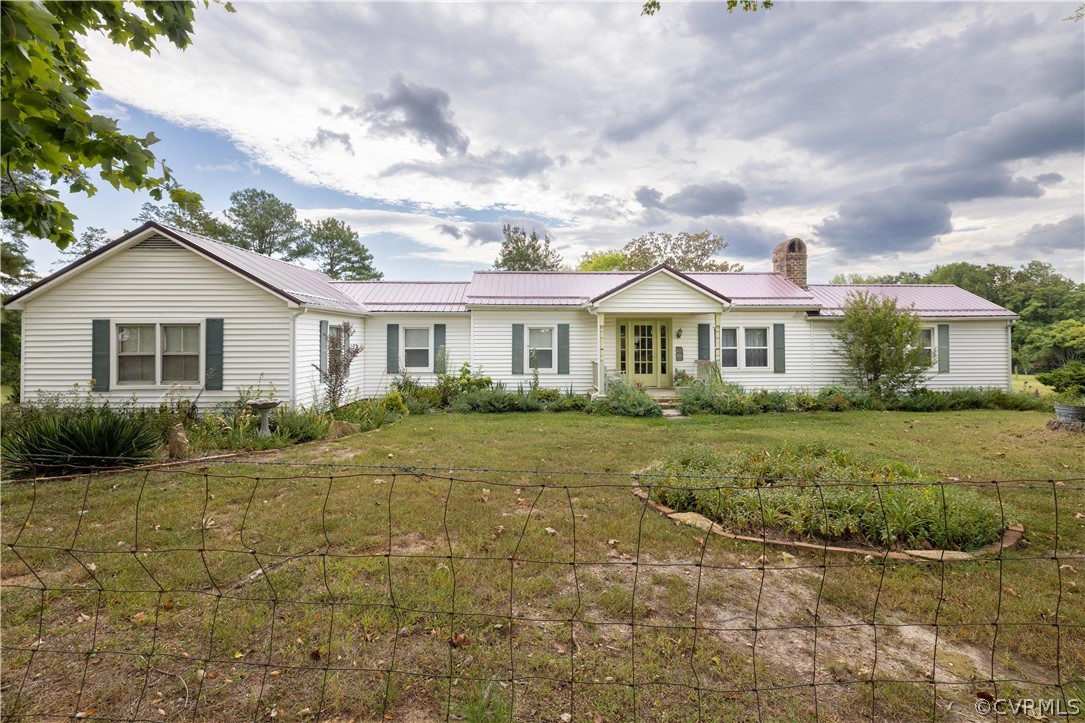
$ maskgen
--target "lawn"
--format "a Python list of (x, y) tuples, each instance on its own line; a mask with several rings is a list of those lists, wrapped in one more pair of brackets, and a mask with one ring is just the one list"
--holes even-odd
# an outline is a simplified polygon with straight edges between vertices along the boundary
[(1011, 389), (1015, 392), (1022, 392), (1033, 393), (1037, 392), (1042, 396), (1054, 394), (1054, 390), (1047, 386), (1037, 381), (1034, 375), (1018, 374), (1012, 374)]
[[(252, 457), (157, 471), (2, 486), (3, 714), (199, 720), (282, 717), (292, 720), (446, 719), (497, 720), (510, 711), (517, 720), (659, 720), (928, 719), (971, 708), (976, 693), (1044, 698), (1085, 696), (1085, 608), (1080, 589), (1085, 583), (1085, 467), (1080, 436), (1043, 429), (1048, 414), (980, 411), (939, 414), (858, 412), (639, 420), (569, 414), (413, 415), (373, 432)], [(994, 560), (946, 563), (894, 562), (776, 549), (709, 536), (665, 519), (629, 493), (629, 472), (646, 467), (672, 446), (696, 442), (730, 450), (761, 450), (792, 441), (821, 442), (873, 460), (896, 460), (951, 481), (1034, 480), (1038, 482), (984, 489), (1026, 526), (1025, 545)]]

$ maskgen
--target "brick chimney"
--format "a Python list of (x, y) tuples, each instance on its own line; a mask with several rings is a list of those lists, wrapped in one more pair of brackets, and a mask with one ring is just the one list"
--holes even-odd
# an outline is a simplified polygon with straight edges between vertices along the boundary
[(773, 271), (784, 274), (792, 283), (804, 289), (807, 289), (807, 251), (805, 243), (800, 238), (794, 238), (780, 243), (773, 249)]

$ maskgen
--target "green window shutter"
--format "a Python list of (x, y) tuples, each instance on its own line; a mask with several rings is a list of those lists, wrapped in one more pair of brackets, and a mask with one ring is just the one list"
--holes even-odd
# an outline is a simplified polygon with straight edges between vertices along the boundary
[(948, 373), (950, 370), (950, 339), (949, 324), (937, 324), (937, 331), (938, 357), (937, 361), (939, 373)]
[(323, 371), (328, 371), (328, 351), (329, 329), (329, 323), (326, 319), (319, 322), (319, 368)]
[(698, 324), (698, 360), (709, 360), (711, 357), (711, 342), (712, 332), (710, 324)]
[(399, 373), (399, 324), (387, 324), (387, 372), (391, 374), (395, 374)]
[(513, 374), (524, 374), (524, 354), (525, 330), (523, 324), (512, 324), (512, 359), (511, 370)]
[(785, 324), (778, 323), (773, 325), (773, 344), (774, 366), (774, 373), (786, 373), (785, 354)]
[(92, 323), (92, 391), (103, 392), (110, 390), (110, 321), (106, 319), (94, 319)]
[(558, 324), (557, 329), (557, 343), (558, 349), (557, 374), (569, 374), (570, 336), (570, 324)]
[(204, 389), (216, 391), (223, 389), (224, 339), (224, 320), (220, 318), (207, 318), (205, 322), (205, 380)]
[(442, 353), (442, 349), (446, 346), (446, 324), (435, 324), (433, 328), (433, 355), (434, 373), (443, 374), (447, 373), (447, 353)]

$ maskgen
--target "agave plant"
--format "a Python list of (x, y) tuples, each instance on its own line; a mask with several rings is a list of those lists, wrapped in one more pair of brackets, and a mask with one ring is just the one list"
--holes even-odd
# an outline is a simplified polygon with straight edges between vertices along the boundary
[(152, 458), (161, 444), (159, 433), (145, 419), (118, 414), (105, 409), (89, 411), (78, 414), (49, 416), (34, 420), (14, 431), (4, 439), (2, 454), (4, 464), (21, 476), (54, 476), (103, 467), (129, 466)]

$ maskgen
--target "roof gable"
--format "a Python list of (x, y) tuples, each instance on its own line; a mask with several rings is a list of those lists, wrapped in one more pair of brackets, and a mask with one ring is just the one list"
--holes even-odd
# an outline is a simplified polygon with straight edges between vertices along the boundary
[(166, 243), (176, 243), (206, 258), (292, 304), (327, 308), (364, 314), (364, 307), (339, 289), (323, 274), (188, 232), (184, 232), (155, 222), (147, 222), (140, 227), (111, 242), (6, 299), (4, 304), (20, 303), (30, 297), (115, 254), (137, 245), (152, 244), (149, 248)]
[(723, 304), (729, 304), (731, 299), (714, 289), (709, 288), (700, 282), (664, 264), (660, 264), (638, 275), (621, 282), (616, 286), (589, 300), (593, 305), (597, 305), (629, 291), (638, 285), (658, 275), (665, 275), (703, 295)]

